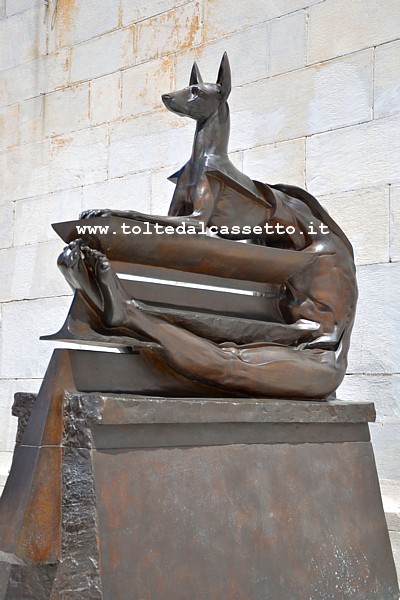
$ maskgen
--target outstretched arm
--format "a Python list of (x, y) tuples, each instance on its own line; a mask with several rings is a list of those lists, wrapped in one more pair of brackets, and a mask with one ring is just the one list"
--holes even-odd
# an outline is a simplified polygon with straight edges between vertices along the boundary
[(147, 222), (152, 224), (156, 223), (160, 225), (176, 227), (184, 223), (188, 226), (193, 226), (197, 231), (202, 231), (202, 219), (192, 215), (179, 217), (179, 216), (154, 215), (133, 211), (128, 211), (105, 209), (91, 209), (80, 213), (80, 219), (86, 219), (98, 217), (118, 217), (143, 222)]
[(198, 183), (188, 195), (188, 200), (193, 208), (192, 213), (187, 215), (182, 214), (186, 201), (186, 196), (180, 188), (176, 190), (168, 215), (152, 215), (136, 211), (127, 210), (97, 209), (91, 209), (84, 211), (80, 214), (80, 219), (86, 219), (98, 217), (109, 217), (114, 216), (143, 222), (156, 223), (166, 226), (170, 225), (176, 227), (184, 223), (189, 226), (192, 226), (199, 230), (202, 229), (201, 222), (207, 226), (214, 210), (215, 202), (219, 192), (220, 185), (216, 179), (211, 180), (203, 173)]

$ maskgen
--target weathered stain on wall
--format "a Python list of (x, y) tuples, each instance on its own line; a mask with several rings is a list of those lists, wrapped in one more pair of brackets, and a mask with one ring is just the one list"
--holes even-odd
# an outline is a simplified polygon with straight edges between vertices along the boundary
[[(73, 28), (76, 15), (77, 8), (76, 4), (76, 0), (56, 0), (54, 7), (54, 11), (52, 19), (52, 25), (53, 29), (57, 22), (57, 28), (59, 32), (65, 35)], [(61, 42), (60, 45), (64, 45)]]

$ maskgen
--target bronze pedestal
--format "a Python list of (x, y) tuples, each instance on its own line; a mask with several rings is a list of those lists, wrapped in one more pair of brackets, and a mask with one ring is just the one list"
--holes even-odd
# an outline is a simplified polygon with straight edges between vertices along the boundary
[(12, 563), (2, 600), (30, 597), (40, 600), (82, 599), (121, 600), (170, 600), (199, 599), (266, 600), (341, 599), (362, 600), (395, 600), (399, 594), (368, 428), (375, 417), (372, 403), (312, 402), (267, 399), (150, 397), (139, 393), (83, 393), (82, 372), (92, 375), (85, 384), (99, 390), (107, 377), (110, 389), (118, 385), (115, 365), (131, 356), (99, 354), (96, 359), (104, 378), (98, 381), (92, 352), (66, 350), (55, 352), (42, 387), (15, 451), (13, 467), (1, 501), (2, 559)]

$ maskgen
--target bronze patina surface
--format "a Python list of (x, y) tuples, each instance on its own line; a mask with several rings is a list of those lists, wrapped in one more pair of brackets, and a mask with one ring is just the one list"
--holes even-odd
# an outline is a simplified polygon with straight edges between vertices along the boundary
[[(69, 244), (59, 258), (59, 267), (79, 297), (59, 338), (104, 342), (124, 347), (142, 346), (149, 361), (176, 374), (177, 381), (187, 379), (219, 390), (228, 395), (323, 399), (332, 395), (344, 377), (357, 297), (353, 252), (349, 240), (316, 199), (305, 191), (289, 185), (270, 185), (254, 181), (238, 170), (227, 157), (230, 126), (228, 99), (231, 90), (231, 76), (227, 54), (222, 59), (216, 83), (203, 83), (197, 65), (193, 67), (188, 87), (162, 96), (165, 106), (174, 113), (194, 119), (197, 123), (190, 160), (171, 179), (177, 183), (168, 216), (148, 215), (134, 211), (95, 209), (83, 212), (81, 223), (58, 224), (54, 228)], [(244, 302), (233, 318), (220, 303), (219, 310), (213, 305), (212, 291), (201, 302), (196, 289), (185, 300), (164, 304), (160, 288), (158, 300), (132, 283), (121, 282), (116, 265), (147, 266), (149, 278), (153, 269), (172, 269), (182, 273), (217, 278), (222, 282), (231, 279), (267, 285), (270, 293), (264, 313), (255, 320)], [(218, 235), (213, 238), (204, 234), (207, 229)], [(136, 235), (126, 234), (134, 228)]]

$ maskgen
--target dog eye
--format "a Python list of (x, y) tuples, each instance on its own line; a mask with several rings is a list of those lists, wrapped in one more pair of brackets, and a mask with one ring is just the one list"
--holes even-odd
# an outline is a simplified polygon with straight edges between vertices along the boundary
[(200, 97), (202, 97), (204, 94), (202, 90), (198, 87), (196, 86), (192, 86), (192, 93), (197, 96)]

